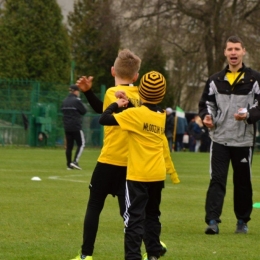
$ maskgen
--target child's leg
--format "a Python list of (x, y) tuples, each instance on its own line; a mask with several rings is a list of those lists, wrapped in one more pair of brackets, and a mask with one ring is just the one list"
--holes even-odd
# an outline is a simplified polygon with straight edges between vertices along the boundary
[(126, 193), (125, 197), (126, 203), (126, 210), (124, 214), (125, 232), (125, 260), (142, 260), (141, 251), (141, 247), (144, 230), (145, 209), (148, 199), (148, 192), (147, 183), (145, 183), (134, 181), (126, 181)]
[(164, 183), (165, 182), (162, 181), (158, 182), (152, 182), (148, 184), (149, 186), (148, 192), (149, 194), (149, 199), (145, 209), (146, 213), (146, 216), (144, 226), (145, 230), (144, 239), (146, 250), (148, 254), (148, 258), (150, 256), (154, 256), (158, 258), (159, 258), (161, 251), (160, 237), (161, 229), (161, 224), (159, 220), (161, 214), (160, 210), (161, 194), (162, 188), (164, 187)]

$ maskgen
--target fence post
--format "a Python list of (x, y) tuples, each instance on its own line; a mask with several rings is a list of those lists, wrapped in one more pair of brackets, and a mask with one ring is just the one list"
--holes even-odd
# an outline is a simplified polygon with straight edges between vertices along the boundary
[[(106, 90), (106, 86), (105, 85), (101, 85), (100, 98), (103, 102), (104, 100), (104, 98)], [(102, 126), (101, 125), (100, 138), (100, 145), (102, 148), (103, 144), (104, 128), (103, 126)]]
[(34, 82), (32, 82), (31, 103), (31, 113), (30, 122), (29, 141), (29, 145), (35, 147), (37, 143), (37, 141), (36, 141), (38, 137), (36, 131), (36, 124), (35, 119), (37, 115), (36, 113), (37, 109), (37, 107), (36, 105), (39, 99), (40, 91), (40, 83), (36, 81)]

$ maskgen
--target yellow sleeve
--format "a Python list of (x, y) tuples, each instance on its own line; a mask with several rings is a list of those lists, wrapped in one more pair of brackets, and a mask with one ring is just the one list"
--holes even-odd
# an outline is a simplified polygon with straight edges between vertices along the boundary
[(168, 143), (166, 136), (164, 136), (163, 141), (163, 149), (165, 162), (166, 170), (167, 174), (169, 174), (171, 175), (171, 179), (174, 184), (180, 183), (177, 172), (172, 161), (169, 148)]

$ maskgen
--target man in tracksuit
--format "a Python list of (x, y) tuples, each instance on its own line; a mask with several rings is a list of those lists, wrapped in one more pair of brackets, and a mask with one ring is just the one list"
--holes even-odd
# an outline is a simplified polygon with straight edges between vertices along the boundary
[(237, 221), (235, 233), (247, 233), (248, 229), (247, 225), (252, 211), (252, 198), (251, 167), (256, 128), (255, 124), (260, 118), (260, 91), (259, 87), (260, 83), (260, 73), (245, 66), (243, 62), (243, 57), (245, 53), (244, 45), (240, 38), (236, 36), (232, 36), (227, 39), (224, 54), (227, 58), (228, 64), (225, 69), (213, 75), (207, 80), (206, 85), (199, 103), (199, 114), (202, 119), (205, 126), (209, 128), (212, 142), (210, 152), (210, 181), (207, 193), (205, 209), (206, 213), (205, 220), (208, 225), (205, 231), (206, 234), (219, 234), (219, 229), (218, 224), (221, 223), (220, 216), (221, 215), (225, 196), (228, 171), (230, 160), (233, 168), (234, 200), (234, 211)]
[[(85, 141), (84, 134), (82, 130), (82, 116), (87, 112), (86, 108), (79, 97), (79, 88), (75, 85), (71, 85), (69, 89), (70, 92), (66, 99), (64, 100), (62, 105), (63, 121), (65, 131), (66, 141), (66, 152), (67, 168), (68, 170), (72, 169), (76, 169), (81, 170), (78, 163), (81, 155), (85, 146)], [(77, 145), (77, 149), (74, 156), (74, 160), (72, 162), (72, 152), (75, 141)]]

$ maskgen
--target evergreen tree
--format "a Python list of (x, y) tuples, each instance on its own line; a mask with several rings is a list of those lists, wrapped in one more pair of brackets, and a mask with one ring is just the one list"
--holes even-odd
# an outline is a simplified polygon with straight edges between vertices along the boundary
[(68, 23), (70, 27), (70, 34), (72, 45), (72, 54), (76, 65), (75, 70), (76, 77), (84, 75), (90, 75), (94, 76), (94, 83), (93, 88), (98, 91), (100, 89), (100, 85), (105, 85), (109, 87), (114, 85), (114, 79), (111, 75), (110, 70), (118, 53), (120, 44), (120, 36), (118, 28), (114, 24), (113, 18), (114, 16), (111, 10), (111, 1), (107, 0), (79, 0), (74, 2), (74, 11), (68, 15)]
[(25, 78), (48, 82), (52, 82), (69, 83), (70, 75), (70, 43), (66, 28), (62, 23), (62, 16), (60, 7), (55, 0), (9, 0), (5, 2), (0, 18), (0, 77), (5, 78)]

